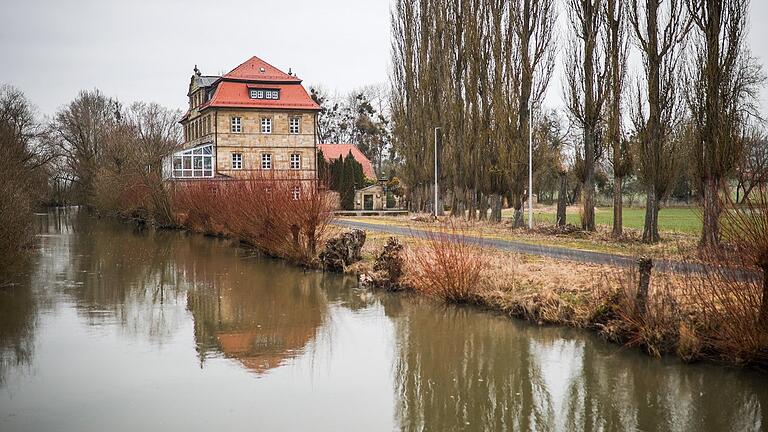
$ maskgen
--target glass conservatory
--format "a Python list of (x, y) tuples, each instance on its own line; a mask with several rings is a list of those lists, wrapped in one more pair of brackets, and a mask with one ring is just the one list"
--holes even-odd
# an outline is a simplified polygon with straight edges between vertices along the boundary
[(173, 178), (210, 178), (214, 176), (214, 165), (213, 144), (207, 144), (198, 147), (174, 153), (171, 157), (172, 168), (171, 173)]

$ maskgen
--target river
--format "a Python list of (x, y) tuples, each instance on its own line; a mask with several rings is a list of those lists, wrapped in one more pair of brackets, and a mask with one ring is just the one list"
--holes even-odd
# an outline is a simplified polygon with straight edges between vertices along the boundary
[(307, 271), (251, 253), (230, 241), (171, 231), (138, 230), (120, 222), (95, 219), (75, 210), (59, 209), (35, 216), (39, 233), (39, 251), (12, 287), (0, 288), (0, 431), (206, 431), (217, 430), (304, 431), (485, 431), (523, 430), (554, 431), (740, 431), (761, 430), (768, 422), (768, 374), (710, 364), (685, 365), (672, 358), (652, 359), (634, 350), (605, 343), (588, 332), (572, 329), (534, 326), (471, 308), (445, 306), (414, 297), (362, 291), (353, 277)]

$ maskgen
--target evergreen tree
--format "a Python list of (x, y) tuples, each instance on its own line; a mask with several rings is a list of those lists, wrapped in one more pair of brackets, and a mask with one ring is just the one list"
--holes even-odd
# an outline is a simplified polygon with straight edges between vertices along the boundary
[(354, 209), (354, 198), (356, 186), (356, 168), (355, 164), (359, 165), (354, 159), (350, 152), (347, 157), (343, 160), (341, 174), (338, 191), (340, 195), (341, 207), (346, 210), (350, 210)]

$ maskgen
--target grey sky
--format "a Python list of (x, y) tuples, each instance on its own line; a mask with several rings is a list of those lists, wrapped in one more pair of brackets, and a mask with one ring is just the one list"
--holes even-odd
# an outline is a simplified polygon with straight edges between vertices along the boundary
[[(3, 24), (0, 28), (0, 81), (20, 87), (44, 114), (50, 114), (73, 98), (80, 89), (98, 88), (126, 103), (138, 100), (158, 102), (169, 107), (184, 108), (186, 104), (186, 85), (196, 63), (205, 75), (225, 72), (255, 54), (285, 71), (289, 66), (308, 84), (322, 84), (326, 89), (344, 92), (367, 84), (387, 82), (390, 63), (389, 0), (293, 0), (289, 1), (233, 0), (222, 1), (178, 0), (34, 0), (14, 1), (2, 0)], [(765, 65), (768, 55), (768, 0), (752, 0), (750, 44)], [(547, 104), (558, 105), (561, 98), (562, 85), (556, 78), (550, 87)], [(767, 93), (763, 91), (764, 108)]]

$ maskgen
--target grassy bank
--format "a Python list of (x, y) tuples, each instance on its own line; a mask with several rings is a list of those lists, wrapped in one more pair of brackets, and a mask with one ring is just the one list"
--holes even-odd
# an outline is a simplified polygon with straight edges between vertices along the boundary
[[(680, 233), (692, 235), (699, 235), (702, 227), (701, 218), (695, 208), (662, 208), (659, 213), (659, 231), (669, 233)], [(645, 222), (645, 209), (636, 207), (628, 208), (624, 207), (622, 212), (623, 218), (623, 226), (632, 230), (642, 230)], [(595, 212), (595, 219), (596, 225), (609, 228), (613, 225), (613, 207), (596, 207)], [(534, 223), (556, 224), (556, 212), (554, 208), (547, 207), (534, 210)], [(581, 221), (579, 212), (572, 209), (566, 216), (566, 222), (580, 227)], [(509, 215), (503, 213), (503, 217), (512, 217), (511, 212)], [(524, 220), (527, 220), (527, 212)]]

